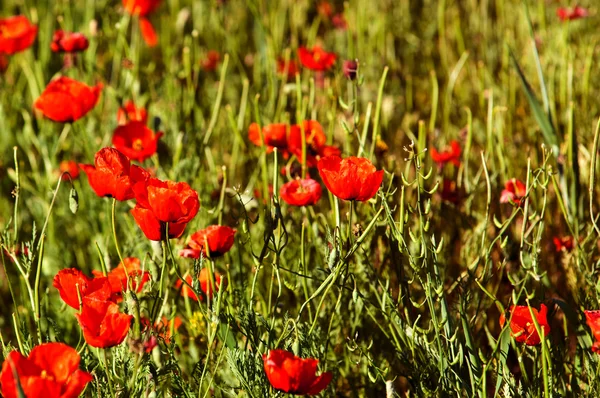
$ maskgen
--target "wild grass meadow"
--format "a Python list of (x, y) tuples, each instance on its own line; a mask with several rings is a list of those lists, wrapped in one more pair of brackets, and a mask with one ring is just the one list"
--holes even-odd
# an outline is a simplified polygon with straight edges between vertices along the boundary
[(600, 397), (600, 211), (597, 156), (600, 143), (599, 4), (590, 0), (322, 0), (1, 0), (0, 13), (0, 341), (2, 348), (0, 387), (3, 397), (277, 397), (311, 395), (326, 397)]

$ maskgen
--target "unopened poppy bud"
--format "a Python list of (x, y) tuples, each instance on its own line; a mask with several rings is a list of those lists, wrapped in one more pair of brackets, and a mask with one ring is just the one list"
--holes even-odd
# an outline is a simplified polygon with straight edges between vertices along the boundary
[(358, 62), (355, 60), (347, 60), (343, 62), (343, 72), (347, 79), (352, 80), (352, 81), (356, 79), (357, 75), (358, 67)]

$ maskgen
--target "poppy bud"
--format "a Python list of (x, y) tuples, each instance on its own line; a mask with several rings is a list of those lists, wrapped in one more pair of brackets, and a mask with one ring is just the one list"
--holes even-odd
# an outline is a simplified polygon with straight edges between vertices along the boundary
[(347, 79), (351, 80), (351, 81), (355, 80), (357, 76), (358, 66), (358, 62), (355, 60), (347, 60), (343, 62), (343, 72)]

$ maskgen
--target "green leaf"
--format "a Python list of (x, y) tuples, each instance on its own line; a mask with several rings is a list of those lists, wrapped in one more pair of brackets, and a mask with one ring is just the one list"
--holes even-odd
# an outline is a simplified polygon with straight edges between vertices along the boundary
[(509, 50), (511, 59), (519, 77), (526, 96), (530, 106), (532, 108), (533, 114), (541, 130), (547, 145), (551, 148), (555, 157), (558, 157), (559, 153), (559, 149), (558, 145), (559, 141), (556, 131), (548, 114), (544, 110), (536, 96), (531, 86), (527, 80), (511, 48)]

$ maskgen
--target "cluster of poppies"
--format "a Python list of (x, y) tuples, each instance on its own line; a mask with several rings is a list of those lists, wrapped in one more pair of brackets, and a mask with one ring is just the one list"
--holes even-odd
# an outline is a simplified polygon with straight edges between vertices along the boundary
[[(327, 139), (319, 122), (314, 120), (308, 120), (299, 125), (289, 125), (282, 123), (271, 124), (261, 128), (255, 123), (250, 125), (248, 133), (249, 140), (257, 146), (265, 147), (268, 153), (277, 147), (285, 157), (294, 156), (309, 167), (317, 167), (322, 180), (330, 192), (340, 199), (366, 201), (374, 197), (380, 186), (383, 179), (383, 170), (377, 171), (374, 165), (366, 158), (348, 157), (343, 159), (340, 157), (341, 151), (337, 147), (326, 144)], [(287, 203), (294, 206), (307, 206), (316, 204), (321, 196), (322, 190), (318, 182), (309, 177), (304, 179), (295, 179), (282, 185), (280, 192), (281, 198)]]
[(69, 306), (81, 312), (76, 315), (86, 341), (91, 347), (106, 348), (120, 344), (128, 334), (132, 317), (131, 315), (120, 313), (118, 304), (123, 298), (123, 293), (130, 287), (132, 291), (139, 292), (143, 289), (144, 284), (150, 279), (150, 273), (140, 270), (140, 261), (136, 258), (127, 258), (115, 268), (105, 275), (99, 272), (94, 272), (94, 277), (88, 277), (79, 270), (73, 268), (60, 270), (55, 277), (53, 283), (54, 287), (58, 289), (61, 299)]

